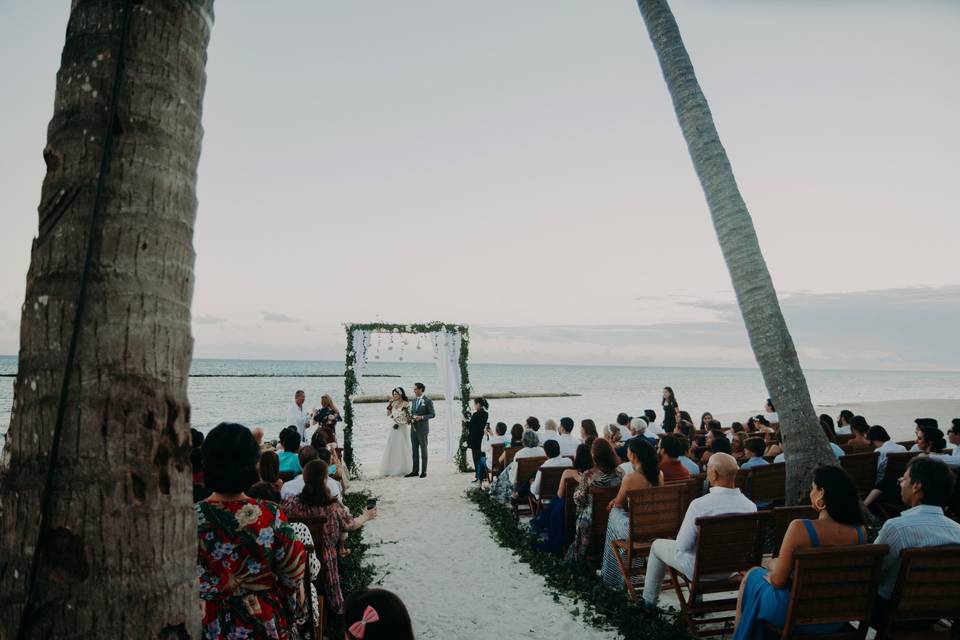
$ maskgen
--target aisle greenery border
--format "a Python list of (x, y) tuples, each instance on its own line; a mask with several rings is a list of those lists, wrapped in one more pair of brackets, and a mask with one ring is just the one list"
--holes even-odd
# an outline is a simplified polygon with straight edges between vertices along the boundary
[[(351, 553), (345, 557), (338, 558), (338, 566), (342, 592), (344, 599), (353, 593), (368, 588), (372, 583), (375, 573), (374, 566), (366, 562), (366, 553), (371, 546), (364, 541), (363, 527), (348, 535), (346, 546)], [(344, 504), (354, 518), (359, 516), (366, 507), (367, 500), (374, 497), (369, 491), (344, 493)], [(328, 616), (327, 637), (335, 638), (344, 637), (343, 620), (338, 616)]]
[[(461, 410), (464, 422), (470, 419), (470, 398), (471, 388), (468, 369), (469, 347), (469, 328), (465, 325), (436, 322), (416, 324), (354, 323), (345, 325), (346, 335), (345, 380), (343, 416), (344, 422), (343, 437), (344, 461), (355, 476), (359, 473), (359, 464), (355, 458), (352, 445), (354, 414), (351, 397), (356, 393), (358, 384), (353, 366), (354, 354), (353, 330), (363, 330), (371, 332), (417, 334), (429, 334), (435, 332), (446, 332), (459, 333), (461, 337), (461, 346), (459, 358), (461, 385), (460, 394)], [(470, 471), (465, 450), (467, 435), (467, 428), (463, 425), (455, 459), (458, 469), (462, 472)]]
[(624, 592), (607, 587), (595, 576), (585, 575), (563, 563), (561, 558), (553, 554), (535, 551), (531, 548), (531, 536), (526, 524), (518, 521), (511, 509), (490, 498), (485, 492), (474, 489), (467, 492), (467, 497), (477, 505), (486, 518), (495, 540), (501, 545), (514, 551), (521, 562), (528, 564), (534, 572), (545, 577), (547, 585), (553, 590), (554, 599), (558, 601), (561, 595), (573, 598), (575, 606), (574, 615), (582, 614), (587, 623), (602, 629), (614, 628), (627, 640), (691, 640), (687, 629), (676, 615), (648, 609), (629, 600)]

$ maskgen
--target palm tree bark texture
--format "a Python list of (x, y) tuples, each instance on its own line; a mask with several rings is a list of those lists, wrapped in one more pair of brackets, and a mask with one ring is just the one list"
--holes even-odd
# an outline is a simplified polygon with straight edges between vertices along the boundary
[(838, 464), (819, 423), (793, 341), (783, 317), (774, 286), (762, 254), (750, 214), (740, 192), (708, 106), (683, 43), (677, 23), (666, 0), (638, 0), (638, 5), (660, 63), (683, 135), (706, 198), (714, 225), (752, 348), (767, 388), (778, 410), (787, 459), (787, 504), (794, 504), (803, 500), (811, 481), (813, 469), (819, 464)]
[[(23, 609), (33, 555), (40, 553), (31, 637), (179, 638), (199, 635), (199, 602), (196, 587), (196, 526), (192, 497), (187, 379), (192, 353), (190, 318), (195, 254), (192, 239), (197, 207), (195, 188), (202, 135), (201, 118), (207, 46), (211, 33), (213, 0), (73, 0), (43, 157), (47, 165), (22, 310), (19, 362), (8, 441), (0, 466), (0, 638), (15, 638)], [(51, 444), (89, 238), (94, 246), (73, 368), (66, 372), (69, 382), (59, 455), (51, 460)], [(43, 548), (36, 549), (46, 471), (55, 464), (49, 525)], [(89, 229), (106, 137), (111, 160), (103, 177), (99, 224)], [(122, 29), (129, 8), (129, 26), (114, 119), (110, 116)]]

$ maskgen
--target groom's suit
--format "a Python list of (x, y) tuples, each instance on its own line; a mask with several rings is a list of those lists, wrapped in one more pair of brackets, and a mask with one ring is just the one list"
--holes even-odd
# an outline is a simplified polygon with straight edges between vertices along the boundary
[[(414, 399), (411, 406), (411, 416), (422, 416), (422, 420), (411, 422), (411, 438), (413, 465), (412, 474), (426, 474), (427, 466), (427, 445), (429, 430), (429, 420), (435, 417), (433, 402), (424, 394)], [(422, 470), (419, 462), (422, 456)]]

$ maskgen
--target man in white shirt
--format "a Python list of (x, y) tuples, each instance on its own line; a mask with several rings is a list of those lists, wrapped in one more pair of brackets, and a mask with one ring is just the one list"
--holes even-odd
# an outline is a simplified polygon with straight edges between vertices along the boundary
[[(543, 444), (543, 448), (548, 458), (541, 466), (540, 469), (547, 468), (557, 467), (564, 468), (570, 468), (574, 465), (569, 458), (561, 456), (559, 443), (555, 440), (548, 440)], [(530, 485), (530, 491), (535, 499), (539, 499), (539, 492), (541, 480), (541, 473), (539, 469)]]
[(571, 435), (575, 425), (573, 419), (569, 417), (564, 417), (560, 419), (559, 430), (559, 434), (557, 440), (560, 447), (560, 456), (575, 456), (580, 441), (575, 438)]
[(621, 412), (618, 415), (616, 419), (616, 423), (620, 431), (621, 439), (621, 443), (633, 437), (633, 435), (630, 430), (630, 423), (631, 419), (629, 415)]
[(757, 506), (734, 486), (739, 464), (730, 454), (714, 453), (707, 463), (707, 478), (711, 487), (709, 493), (692, 501), (687, 510), (676, 540), (658, 539), (654, 541), (647, 561), (647, 568), (644, 583), (643, 600), (648, 607), (656, 607), (667, 566), (673, 567), (688, 578), (692, 576), (696, 558), (695, 554), (698, 532), (695, 522), (699, 517), (757, 512)]
[(294, 398), (294, 403), (289, 406), (288, 413), (288, 419), (287, 426), (292, 425), (296, 427), (301, 437), (301, 441), (305, 441), (305, 437), (306, 427), (309, 422), (310, 418), (309, 412), (304, 408), (305, 394), (303, 390), (296, 390)]
[(875, 425), (870, 427), (867, 433), (867, 439), (876, 447), (875, 451), (879, 454), (877, 465), (877, 487), (871, 490), (864, 500), (864, 505), (869, 507), (882, 496), (883, 490), (880, 483), (897, 482), (896, 478), (885, 480), (887, 457), (888, 453), (900, 453), (908, 451), (905, 447), (892, 441), (885, 428), (879, 425)]
[(541, 446), (546, 442), (551, 440), (558, 441), (559, 436), (558, 434), (556, 421), (551, 418), (546, 420), (544, 423), (544, 431), (538, 434), (540, 438)]
[(837, 435), (852, 435), (851, 425), (854, 415), (852, 411), (846, 409), (841, 411), (837, 419), (837, 425), (835, 431)]

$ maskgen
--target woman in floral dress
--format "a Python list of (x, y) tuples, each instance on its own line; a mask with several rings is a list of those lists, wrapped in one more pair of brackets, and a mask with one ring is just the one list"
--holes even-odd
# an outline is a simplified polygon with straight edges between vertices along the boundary
[(574, 493), (574, 502), (577, 508), (576, 530), (573, 541), (567, 550), (565, 561), (572, 564), (579, 564), (584, 561), (590, 540), (592, 516), (592, 498), (590, 492), (590, 487), (619, 487), (624, 473), (619, 467), (619, 459), (608, 440), (598, 439), (593, 442), (591, 451), (594, 467), (583, 473), (580, 483)]
[(322, 516), (325, 520), (323, 527), (324, 535), (322, 539), (314, 540), (316, 551), (320, 555), (323, 567), (322, 578), (325, 595), (332, 611), (337, 614), (343, 614), (343, 598), (340, 586), (338, 563), (338, 549), (350, 531), (358, 530), (365, 522), (376, 518), (377, 513), (376, 509), (369, 509), (356, 518), (352, 518), (344, 506), (335, 498), (331, 496), (327, 488), (328, 464), (321, 460), (313, 460), (307, 464), (303, 471), (304, 487), (300, 494), (287, 499), (282, 506), (289, 517), (298, 519)]
[(260, 449), (248, 429), (242, 425), (221, 423), (209, 433), (202, 447), (205, 484), (214, 492), (209, 498), (196, 504), (199, 542), (198, 553), (198, 578), (203, 617), (203, 637), (210, 639), (268, 638), (282, 640), (297, 636), (292, 630), (292, 612), (296, 610), (300, 581), (304, 573), (306, 559), (303, 545), (296, 538), (293, 529), (275, 504), (248, 498), (243, 492), (258, 480), (256, 464)]

